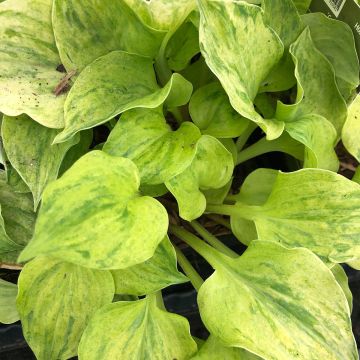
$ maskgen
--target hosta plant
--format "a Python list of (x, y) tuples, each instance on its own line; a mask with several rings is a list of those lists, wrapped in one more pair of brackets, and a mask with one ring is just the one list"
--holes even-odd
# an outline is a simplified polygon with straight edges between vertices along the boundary
[[(359, 80), (359, 63), (351, 30), (345, 23), (308, 11), (310, 1), (170, 0), (5, 0), (0, 3), (0, 102), (1, 120), (0, 225), (0, 259), (1, 269), (0, 292), (0, 323), (21, 322), (25, 338), (38, 360), (67, 359), (76, 356), (81, 360), (148, 359), (167, 360), (206, 359), (279, 360), (350, 360), (358, 357), (350, 320), (352, 299), (341, 263), (360, 268), (360, 173), (350, 180), (337, 173), (340, 164), (334, 149), (341, 140), (349, 152), (360, 161), (360, 97), (355, 95)], [(165, 309), (161, 289), (190, 281), (196, 290), (200, 317), (211, 336), (203, 340), (192, 337), (187, 319)], [(232, 233), (247, 250), (232, 249), (210, 231), (209, 220)], [(215, 270), (209, 278), (197, 273), (187, 255), (196, 252)], [(277, 161), (258, 162), (258, 156), (273, 152), (284, 153)]]

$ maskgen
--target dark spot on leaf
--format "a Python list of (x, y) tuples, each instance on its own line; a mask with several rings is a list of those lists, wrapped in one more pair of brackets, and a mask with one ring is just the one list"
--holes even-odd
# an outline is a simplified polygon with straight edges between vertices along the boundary
[(56, 71), (63, 73), (66, 73), (66, 70), (63, 64), (59, 64), (56, 68)]

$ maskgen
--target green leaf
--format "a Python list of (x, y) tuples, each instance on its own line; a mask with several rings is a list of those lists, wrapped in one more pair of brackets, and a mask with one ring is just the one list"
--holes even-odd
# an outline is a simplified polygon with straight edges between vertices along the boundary
[(350, 106), (348, 110), (348, 114), (347, 119), (344, 126), (342, 130), (342, 140), (344, 145), (348, 152), (352, 155), (360, 162), (360, 140), (359, 142), (360, 136), (360, 96), (358, 95)]
[(129, 302), (119, 302), (108, 305), (99, 310), (91, 320), (82, 337), (79, 348), (79, 360), (115, 359), (162, 360), (172, 359), (183, 360), (189, 359), (197, 350), (197, 345), (191, 336), (188, 321), (179, 315), (169, 313), (157, 307), (154, 295), (141, 300)]
[(325, 169), (337, 172), (339, 167), (339, 161), (334, 149), (337, 141), (337, 134), (333, 125), (321, 115), (311, 114), (295, 121), (286, 123), (285, 128), (291, 137), (305, 145), (304, 167)]
[(111, 302), (114, 294), (114, 283), (110, 272), (88, 269), (65, 262), (61, 262), (49, 257), (38, 257), (26, 265), (21, 272), (18, 283), (19, 291), (17, 299), (17, 307), (19, 312), (25, 338), (27, 342), (39, 360), (58, 359), (67, 359), (76, 355), (79, 342), (82, 334), (87, 324), (96, 310)]
[(160, 243), (153, 256), (145, 262), (125, 269), (112, 271), (115, 283), (115, 289), (116, 293), (123, 294), (137, 295), (139, 296), (149, 294), (160, 290), (170, 285), (182, 283), (189, 281), (186, 276), (185, 276), (177, 270), (177, 263), (175, 251), (167, 235), (164, 240)]
[(180, 71), (186, 68), (190, 62), (193, 57), (200, 52), (199, 45), (199, 40), (198, 31), (196, 27), (190, 22), (185, 22), (174, 34), (169, 41), (167, 45), (165, 53), (170, 69), (176, 71)]
[(194, 220), (204, 213), (206, 205), (206, 199), (201, 190), (217, 189), (226, 185), (231, 178), (234, 167), (233, 158), (230, 152), (216, 139), (207, 135), (203, 135), (197, 143), (196, 150), (196, 155), (191, 165), (183, 172), (165, 183), (166, 186), (176, 199), (178, 203), (180, 217), (188, 221)]
[(296, 83), (296, 79), (294, 75), (295, 68), (289, 52), (289, 47), (298, 37), (304, 28), (304, 26), (292, 0), (275, 1), (267, 0), (263, 0), (264, 16), (264, 23), (275, 31), (283, 43), (285, 50), (283, 57), (263, 82), (259, 92), (271, 92), (287, 90), (293, 87)]
[(292, 0), (295, 5), (297, 9), (300, 14), (304, 14), (308, 12), (310, 5), (312, 1), (313, 0)]
[(66, 153), (73, 145), (79, 141), (79, 137), (74, 137), (69, 141), (62, 144), (51, 145), (58, 131), (54, 129), (47, 128), (35, 122), (25, 114), (17, 117), (10, 117), (4, 116), (1, 128), (3, 144), (8, 158), (11, 163), (23, 179), (33, 194), (35, 211), (40, 201), (43, 191), (48, 184), (57, 178), (60, 166)]
[(153, 255), (158, 245), (166, 235), (168, 223), (168, 219), (166, 211), (160, 203), (150, 197), (142, 197), (138, 191), (140, 179), (136, 166), (128, 159), (110, 156), (100, 151), (92, 151), (81, 158), (59, 179), (49, 185), (45, 191), (40, 209), (33, 239), (20, 255), (19, 261), (29, 260), (39, 254), (51, 254), (57, 258), (87, 267), (102, 269), (116, 269), (125, 268), (145, 261)]
[(360, 244), (359, 240), (360, 228), (360, 212), (358, 204), (360, 196), (360, 185), (330, 171), (315, 169), (305, 169), (291, 173), (283, 173), (279, 172), (275, 181), (270, 195), (262, 206), (249, 206), (239, 202), (235, 205), (233, 214), (255, 222), (259, 239), (270, 239), (290, 247), (307, 247), (325, 260), (329, 260), (336, 263), (346, 262), (360, 258)]
[(192, 122), (183, 122), (178, 130), (172, 131), (170, 126), (167, 123), (161, 109), (133, 109), (123, 114), (110, 134), (107, 141), (104, 146), (103, 150), (113, 156), (122, 156), (131, 159), (139, 169), (142, 184), (150, 185), (161, 184), (184, 171), (191, 164), (196, 152), (196, 144), (201, 135), (199, 130)]
[(193, 360), (217, 360), (221, 359), (232, 360), (260, 360), (261, 358), (249, 352), (244, 349), (233, 347), (228, 347), (223, 345), (217, 338), (212, 335), (210, 335), (206, 342), (202, 345), (200, 350), (195, 356), (190, 359)]
[(283, 44), (285, 49), (289, 49), (290, 45), (296, 40), (305, 27), (300, 17), (294, 4), (293, 0), (271, 1), (273, 0), (263, 0), (264, 16), (263, 16), (265, 24), (274, 30), (281, 40)]
[[(251, 205), (261, 205), (265, 203), (271, 192), (274, 183), (278, 174), (277, 170), (259, 168), (246, 177), (246, 178), (240, 189), (240, 191), (236, 196), (237, 201)], [(236, 238), (244, 244), (248, 246), (252, 240), (256, 240), (258, 237), (255, 225), (252, 220), (248, 220), (236, 215), (230, 216), (231, 229)]]
[(237, 137), (242, 134), (248, 125), (249, 121), (241, 116), (233, 109), (225, 92), (218, 82), (214, 82), (198, 89), (191, 98), (189, 106), (190, 115), (193, 121), (201, 130), (203, 134), (211, 135), (220, 138), (232, 138)]
[[(273, 360), (304, 359), (357, 359), (357, 350), (351, 327), (349, 307), (343, 292), (330, 271), (313, 253), (306, 249), (288, 249), (276, 243), (263, 241), (254, 241), (240, 258), (234, 259), (218, 253), (212, 264), (217, 271), (200, 287), (198, 298), (199, 307), (202, 319), (209, 331), (226, 345), (244, 348), (266, 359)], [(314, 283), (314, 273), (317, 279)]]
[(169, 98), (168, 107), (179, 106), (188, 102), (192, 91), (192, 85), (179, 74), (174, 74), (164, 88), (160, 89), (157, 84), (151, 59), (120, 51), (114, 51), (98, 59), (85, 68), (76, 80), (68, 96), (65, 106), (65, 129), (54, 139), (55, 143), (63, 142), (81, 130), (88, 129), (106, 122), (124, 111), (135, 108), (156, 108)]
[(303, 22), (310, 28), (311, 36), (316, 47), (322, 52), (332, 65), (334, 69), (338, 86), (341, 93), (345, 100), (348, 100), (350, 96), (359, 84), (359, 62), (354, 41), (354, 36), (352, 30), (345, 22), (332, 19), (321, 13), (310, 13), (302, 16)]
[(265, 120), (255, 111), (253, 102), (263, 81), (282, 56), (283, 52), (283, 45), (273, 30), (265, 25), (261, 8), (244, 2), (199, 0), (200, 16), (200, 49), (208, 65), (218, 78), (229, 97), (231, 105), (241, 115), (259, 124), (266, 132), (270, 139), (278, 137), (283, 129), (283, 123), (275, 120)]
[(346, 118), (347, 108), (345, 103), (337, 87), (333, 67), (321, 52), (315, 46), (310, 34), (310, 30), (307, 27), (299, 37), (296, 42), (291, 45), (290, 50), (296, 65), (296, 69), (295, 73), (298, 83), (298, 90), (295, 104), (287, 105), (278, 102), (276, 118), (287, 122), (295, 121), (310, 114), (314, 114), (322, 116), (332, 123), (339, 134)]
[(64, 77), (63, 73), (56, 71), (57, 66), (61, 63), (55, 43), (51, 21), (52, 0), (24, 0), (19, 3), (15, 1), (7, 1), (0, 4), (0, 21), (2, 25), (0, 31), (0, 111), (9, 116), (17, 116), (26, 112), (32, 119), (47, 127), (58, 128), (63, 127), (64, 121), (63, 108), (65, 99), (65, 95), (55, 96), (53, 92), (60, 80)]
[(32, 236), (36, 215), (33, 210), (33, 204), (32, 195), (25, 193), (16, 193), (10, 185), (6, 183), (5, 174), (0, 171), (0, 197), (1, 211), (5, 225), (6, 232), (11, 239), (16, 243), (23, 246), (28, 243)]
[[(16, 260), (19, 253), (21, 251), (23, 247), (12, 240), (11, 240), (6, 231), (5, 226), (4, 220), (2, 215), (0, 212), (0, 262), (12, 263), (16, 263)], [(2, 208), (0, 204), (0, 210), (2, 213)]]
[(191, 64), (180, 73), (186, 78), (186, 79), (192, 83), (194, 90), (195, 90), (209, 83), (213, 82), (217, 80), (213, 73), (210, 70), (206, 64), (204, 58), (201, 56), (198, 60)]
[(55, 0), (53, 8), (53, 26), (57, 45), (62, 62), (68, 70), (76, 69), (80, 72), (83, 68), (91, 63), (99, 57), (105, 55), (114, 50), (121, 50), (137, 54), (151, 57), (155, 57), (158, 51), (165, 33), (160, 32), (143, 25), (134, 10), (127, 6), (125, 1), (121, 1), (103, 0), (100, 2), (96, 0), (87, 0), (80, 3), (74, 0), (65, 1), (59, 0)]
[(353, 297), (351, 291), (349, 287), (348, 280), (347, 276), (342, 266), (338, 264), (335, 264), (331, 269), (332, 272), (336, 280), (342, 289), (345, 295), (348, 302), (349, 308), (351, 314), (353, 307)]
[(179, 0), (175, 1), (161, 0), (144, 1), (134, 0), (123, 0), (137, 15), (141, 19), (143, 23), (152, 28), (159, 30), (167, 31), (172, 30), (180, 25), (189, 14), (196, 7), (195, 0)]
[(0, 279), (0, 323), (6, 324), (10, 324), (15, 322), (19, 320), (19, 315), (16, 308), (16, 298), (18, 290), (16, 285), (12, 283)]

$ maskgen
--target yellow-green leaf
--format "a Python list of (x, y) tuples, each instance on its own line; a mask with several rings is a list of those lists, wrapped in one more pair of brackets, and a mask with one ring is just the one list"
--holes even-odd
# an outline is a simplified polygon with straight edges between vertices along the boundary
[(358, 205), (360, 197), (360, 185), (332, 172), (318, 169), (305, 169), (291, 173), (278, 173), (270, 194), (265, 203), (259, 206), (253, 205), (249, 206), (239, 202), (235, 205), (232, 213), (244, 218), (255, 222), (259, 239), (271, 239), (290, 247), (306, 247), (324, 259), (337, 263), (345, 262), (360, 259), (360, 209)]
[(91, 320), (84, 333), (79, 346), (79, 360), (117, 359), (156, 360), (187, 360), (197, 351), (197, 345), (191, 336), (188, 321), (179, 315), (169, 313), (157, 307), (156, 299), (154, 295), (141, 300), (129, 302), (119, 302), (108, 305), (99, 310)]
[(121, 270), (113, 270), (112, 274), (114, 278), (116, 293), (121, 294), (139, 295), (144, 295), (152, 293), (174, 284), (183, 283), (189, 281), (186, 276), (185, 276), (177, 270), (177, 263), (175, 251), (167, 235), (166, 238), (160, 243), (153, 256), (148, 260), (143, 263)]
[(44, 193), (33, 238), (21, 254), (18, 261), (26, 261), (40, 254), (50, 254), (57, 258), (87, 267), (102, 269), (116, 269), (125, 268), (145, 261), (153, 255), (158, 245), (166, 235), (168, 223), (168, 218), (165, 208), (157, 201), (149, 197), (141, 196), (138, 191), (140, 180), (137, 168), (129, 159), (111, 156), (101, 151), (92, 151), (81, 158), (59, 179), (50, 184)]
[(14, 284), (1, 279), (0, 280), (0, 323), (9, 324), (13, 323), (19, 320), (19, 315), (16, 308), (16, 298), (18, 291), (17, 286)]
[(290, 47), (290, 51), (293, 57), (296, 67), (295, 73), (298, 84), (297, 98), (295, 104), (287, 105), (279, 103), (277, 108), (276, 119), (288, 122), (293, 121), (312, 114), (320, 115), (332, 123), (338, 133), (340, 132), (346, 118), (347, 110), (346, 104), (337, 87), (334, 70), (331, 64), (327, 59), (316, 47), (311, 37), (309, 28), (306, 28), (296, 41)]
[(91, 63), (99, 57), (105, 55), (114, 50), (121, 50), (136, 54), (152, 57), (155, 57), (158, 51), (165, 33), (155, 30), (143, 25), (132, 7), (126, 6), (126, 1), (121, 0), (117, 1), (109, 0), (83, 0), (81, 3), (75, 0), (54, 0), (52, 20), (56, 42), (62, 62), (68, 70), (77, 69), (79, 73), (83, 68)]
[(223, 187), (230, 181), (234, 166), (232, 154), (215, 138), (208, 135), (203, 135), (196, 144), (197, 149), (195, 157), (192, 163), (185, 171), (166, 182), (165, 184), (168, 189), (174, 196), (178, 203), (180, 216), (184, 219), (190, 221), (195, 219), (202, 215), (205, 210), (206, 204), (206, 199), (201, 190), (218, 189)]
[(17, 117), (10, 117), (4, 116), (1, 128), (2, 138), (6, 154), (13, 167), (15, 168), (32, 192), (34, 200), (34, 208), (36, 209), (41, 199), (42, 193), (46, 186), (57, 178), (60, 166), (66, 153), (73, 145), (79, 141), (79, 135), (62, 144), (58, 144), (52, 145), (54, 138), (59, 131), (47, 128), (35, 122), (25, 114)]
[(25, 338), (39, 360), (60, 359), (67, 359), (76, 355), (79, 342), (84, 329), (96, 310), (111, 302), (114, 294), (114, 283), (110, 272), (90, 269), (64, 262), (60, 262), (50, 257), (38, 257), (26, 265), (21, 272), (18, 283), (19, 291), (17, 299), (17, 307), (19, 312)]
[(345, 271), (342, 266), (338, 264), (334, 264), (334, 266), (330, 268), (336, 280), (342, 289), (345, 295), (348, 302), (349, 308), (351, 314), (353, 307), (353, 298), (348, 282), (348, 278)]
[(273, 30), (265, 25), (261, 8), (257, 6), (243, 2), (211, 0), (199, 0), (200, 18), (200, 45), (201, 51), (209, 67), (218, 78), (226, 92), (234, 109), (241, 115), (257, 123), (266, 131), (269, 138), (277, 138), (283, 130), (283, 123), (275, 120), (265, 120), (255, 111), (253, 103), (262, 82), (283, 55), (283, 46), (280, 40)]
[(233, 347), (224, 346), (214, 335), (210, 335), (206, 342), (202, 345), (199, 351), (195, 356), (190, 359), (193, 360), (217, 360), (221, 359), (226, 360), (261, 360), (261, 358), (249, 352), (244, 349)]
[(358, 95), (350, 106), (348, 111), (348, 115), (344, 126), (342, 130), (342, 140), (347, 150), (360, 162), (360, 95)]
[(187, 103), (191, 95), (192, 85), (179, 74), (173, 74), (166, 86), (160, 89), (157, 84), (151, 58), (144, 57), (120, 51), (115, 51), (97, 59), (83, 70), (72, 87), (65, 103), (65, 129), (55, 138), (54, 142), (63, 142), (81, 130), (88, 129), (104, 123), (127, 110), (140, 107), (147, 108), (155, 108), (163, 104), (165, 100), (169, 98), (169, 106), (179, 106)]
[(22, 1), (6, 1), (0, 4), (0, 111), (9, 116), (16, 116), (26, 113), (33, 119), (44, 126), (52, 128), (61, 128), (64, 124), (63, 108), (66, 95), (57, 96), (52, 92), (65, 75), (55, 69), (61, 63), (56, 46), (52, 28), (51, 19), (52, 0), (24, 0)]
[(193, 95), (190, 102), (189, 107), (190, 114), (193, 121), (201, 130), (203, 134), (211, 135), (218, 138), (235, 138), (242, 134), (248, 125), (249, 121), (238, 114), (232, 107), (224, 90), (217, 81), (199, 88)]
[(141, 184), (152, 185), (164, 183), (185, 170), (191, 164), (196, 152), (196, 144), (201, 135), (199, 130), (192, 122), (183, 122), (177, 131), (172, 131), (170, 127), (167, 123), (161, 109), (133, 109), (123, 114), (108, 137), (107, 141), (104, 145), (103, 150), (111, 155), (118, 156), (122, 156), (131, 159), (139, 169), (141, 180)]
[(214, 257), (212, 263), (216, 271), (199, 289), (198, 300), (201, 317), (209, 331), (226, 345), (244, 348), (268, 360), (351, 359), (358, 359), (356, 344), (352, 333), (349, 308), (344, 294), (331, 272), (321, 260), (307, 249), (288, 249), (274, 242), (260, 241), (253, 241), (246, 252), (239, 258), (230, 258), (218, 253)]

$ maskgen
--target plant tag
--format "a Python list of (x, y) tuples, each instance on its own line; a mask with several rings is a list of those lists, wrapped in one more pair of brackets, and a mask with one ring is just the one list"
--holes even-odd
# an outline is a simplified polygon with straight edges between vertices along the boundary
[(358, 54), (360, 58), (360, 3), (357, 2), (357, 0), (313, 0), (310, 8), (311, 12), (322, 12), (329, 17), (343, 21), (348, 24), (351, 28), (354, 34), (355, 41)]

